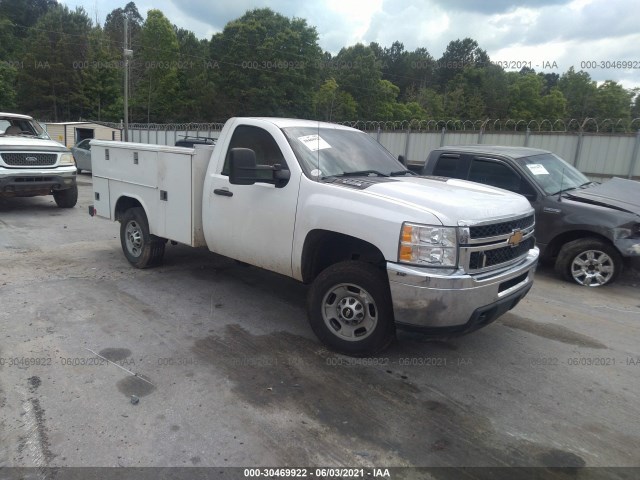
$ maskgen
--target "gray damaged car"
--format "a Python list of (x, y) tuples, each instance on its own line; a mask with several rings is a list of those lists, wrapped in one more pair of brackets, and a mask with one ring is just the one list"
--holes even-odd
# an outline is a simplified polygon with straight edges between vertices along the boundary
[(424, 166), (423, 174), (463, 179), (498, 187), (521, 194), (528, 198), (536, 213), (536, 245), (540, 248), (542, 261), (554, 262), (556, 271), (566, 279), (585, 286), (596, 287), (612, 283), (620, 275), (626, 260), (635, 257), (640, 259), (640, 182), (621, 178), (613, 178), (601, 184), (590, 180), (582, 173), (553, 153), (544, 150), (520, 147), (473, 145), (442, 147), (431, 152)]

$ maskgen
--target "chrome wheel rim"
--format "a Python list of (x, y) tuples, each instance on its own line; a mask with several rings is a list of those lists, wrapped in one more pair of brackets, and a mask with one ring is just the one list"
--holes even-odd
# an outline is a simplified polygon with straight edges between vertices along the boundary
[(125, 231), (125, 240), (127, 249), (130, 254), (135, 257), (139, 257), (142, 253), (143, 241), (143, 235), (142, 230), (138, 223), (134, 220), (132, 220), (127, 223)]
[(354, 284), (340, 284), (335, 286), (325, 294), (322, 303), (322, 313), (325, 324), (332, 333), (342, 340), (351, 341), (360, 341), (370, 336), (376, 328), (378, 321), (378, 309), (372, 296), (364, 289)]
[(613, 275), (615, 270), (614, 263), (611, 257), (604, 252), (597, 250), (588, 250), (581, 253), (575, 257), (571, 265), (571, 273), (574, 280), (581, 285), (593, 287), (597, 287), (605, 284), (609, 282)]

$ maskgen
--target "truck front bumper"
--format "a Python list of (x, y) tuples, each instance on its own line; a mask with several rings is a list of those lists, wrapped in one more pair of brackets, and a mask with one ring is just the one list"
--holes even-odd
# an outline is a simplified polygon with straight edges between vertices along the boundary
[(396, 324), (398, 328), (436, 334), (460, 334), (469, 332), (485, 326), (514, 307), (530, 290), (539, 255), (539, 248), (532, 248), (522, 261), (501, 270), (474, 275), (453, 271), (446, 272), (409, 266), (388, 262), (387, 267)]
[(75, 166), (68, 166), (49, 169), (0, 169), (0, 195), (5, 196), (15, 196), (46, 195), (55, 190), (63, 190), (73, 187), (76, 183), (76, 170)]

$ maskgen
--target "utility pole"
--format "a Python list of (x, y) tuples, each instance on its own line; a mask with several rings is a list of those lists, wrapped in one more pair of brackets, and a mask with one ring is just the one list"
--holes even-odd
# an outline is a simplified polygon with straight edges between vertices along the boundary
[(124, 63), (124, 141), (128, 142), (129, 119), (128, 112), (128, 98), (129, 76), (129, 58), (134, 52), (128, 48), (128, 19), (125, 15), (124, 22), (124, 49), (123, 53)]

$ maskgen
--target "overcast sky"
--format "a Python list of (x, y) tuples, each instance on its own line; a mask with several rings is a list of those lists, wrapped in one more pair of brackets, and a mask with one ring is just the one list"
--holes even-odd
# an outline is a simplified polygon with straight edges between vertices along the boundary
[[(493, 61), (524, 63), (538, 71), (562, 73), (572, 66), (577, 70), (587, 70), (596, 81), (616, 80), (628, 88), (640, 87), (640, 1), (635, 0), (335, 0), (140, 0), (135, 2), (144, 18), (148, 9), (159, 8), (175, 25), (193, 31), (199, 38), (207, 38), (223, 29), (226, 23), (241, 16), (249, 9), (268, 7), (286, 16), (303, 18), (318, 30), (320, 47), (335, 54), (343, 47), (359, 43), (377, 42), (382, 46), (389, 46), (397, 39), (409, 50), (424, 46), (435, 59), (439, 58), (450, 41), (470, 37), (486, 50)], [(82, 6), (93, 19), (103, 23), (107, 14), (115, 8), (124, 7), (129, 0), (61, 0), (70, 7)], [(631, 68), (615, 67), (616, 61), (626, 61)], [(586, 62), (593, 62), (599, 68), (590, 68)]]

